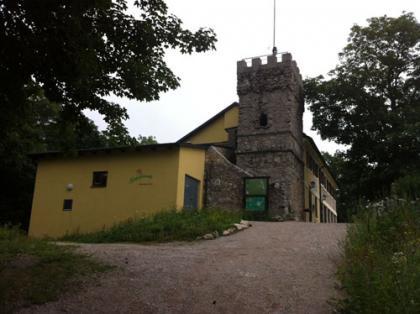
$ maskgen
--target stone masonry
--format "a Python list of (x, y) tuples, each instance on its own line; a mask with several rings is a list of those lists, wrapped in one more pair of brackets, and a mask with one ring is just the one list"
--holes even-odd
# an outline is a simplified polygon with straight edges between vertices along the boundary
[(237, 70), (238, 80), (237, 90), (239, 97), (239, 124), (237, 132), (237, 138), (236, 159), (238, 167), (257, 176), (269, 176), (269, 202), (268, 215), (272, 217), (288, 215), (292, 215), (299, 220), (303, 218), (304, 199), (303, 183), (304, 179), (302, 118), (304, 106), (302, 80), (297, 66), (291, 55), (287, 53), (282, 55), (282, 59), (280, 63), (274, 55), (268, 57), (267, 64), (263, 64), (260, 58), (253, 59), (251, 67), (244, 61), (239, 61)]
[(244, 171), (234, 164), (228, 159), (232, 157), (232, 149), (212, 146), (208, 148), (206, 155), (206, 166), (205, 175), (206, 179), (205, 192), (205, 207), (210, 208), (219, 208), (235, 211), (240, 211), (243, 207), (243, 178), (254, 176), (251, 172)]

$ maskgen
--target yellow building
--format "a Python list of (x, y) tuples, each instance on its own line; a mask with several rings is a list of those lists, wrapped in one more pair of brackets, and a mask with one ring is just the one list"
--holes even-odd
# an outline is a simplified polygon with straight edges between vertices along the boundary
[(282, 61), (278, 62), (276, 56), (269, 56), (266, 66), (254, 58), (250, 68), (242, 61), (238, 63), (238, 91), (240, 101), (231, 105), (175, 143), (127, 147), (79, 150), (75, 156), (67, 156), (59, 152), (36, 154), (38, 165), (30, 224), (29, 235), (36, 237), (58, 237), (68, 233), (97, 231), (130, 218), (143, 217), (164, 209), (174, 209), (221, 208), (231, 210), (244, 210), (257, 215), (262, 214), (277, 220), (290, 219), (314, 222), (337, 222), (337, 212), (335, 199), (336, 181), (312, 139), (302, 132), (303, 103), (300, 76), (290, 54), (282, 55)]
[(205, 151), (203, 147), (184, 144), (162, 144), (160, 145), (147, 145), (134, 148), (117, 148), (82, 150), (78, 152), (77, 157), (66, 157), (59, 153), (46, 153), (37, 155), (38, 165), (29, 232), (29, 236), (60, 236), (68, 233), (96, 231), (132, 217), (142, 217), (163, 209), (184, 208), (201, 208), (203, 200), (203, 188)]
[(337, 222), (337, 210), (335, 197), (337, 188), (337, 184), (335, 179), (312, 138), (304, 134), (305, 152), (305, 190), (305, 220), (315, 222)]

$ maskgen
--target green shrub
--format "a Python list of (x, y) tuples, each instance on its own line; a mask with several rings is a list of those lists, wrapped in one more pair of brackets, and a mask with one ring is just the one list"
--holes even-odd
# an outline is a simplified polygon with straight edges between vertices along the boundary
[(412, 200), (420, 199), (420, 174), (412, 174), (400, 178), (392, 184), (392, 191), (395, 197)]
[(0, 227), (0, 313), (6, 313), (11, 312), (20, 307), (43, 303), (50, 301), (56, 300), (60, 294), (76, 287), (79, 281), (82, 276), (89, 276), (95, 273), (107, 270), (109, 267), (93, 260), (85, 255), (74, 252), (75, 247), (65, 246), (60, 246), (41, 240), (29, 239), (16, 227), (9, 227)]
[(342, 286), (344, 294), (343, 299), (337, 302), (338, 312), (346, 313), (420, 313), (420, 208), (408, 202), (398, 204), (395, 200), (389, 204), (364, 210), (350, 227), (344, 244), (343, 259), (338, 271), (338, 278)]
[(83, 234), (72, 234), (64, 236), (61, 240), (89, 243), (135, 242), (157, 242), (180, 241), (190, 241), (195, 239), (199, 236), (216, 231), (221, 232), (232, 226), (233, 223), (239, 222), (241, 218), (239, 214), (218, 210), (182, 211), (171, 210), (169, 211), (163, 211), (146, 218), (131, 219), (115, 225), (111, 228), (96, 232)]
[(2, 227), (0, 227), (0, 241), (11, 240), (21, 240), (24, 235), (23, 231), (17, 226), (12, 226), (6, 225)]

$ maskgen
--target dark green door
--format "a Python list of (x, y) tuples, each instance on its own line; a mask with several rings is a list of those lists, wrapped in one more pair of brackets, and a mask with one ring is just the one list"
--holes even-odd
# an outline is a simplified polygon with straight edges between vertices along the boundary
[(184, 199), (184, 208), (186, 209), (193, 210), (198, 208), (198, 201), (199, 189), (200, 181), (187, 175), (185, 177)]
[(247, 211), (256, 213), (260, 213), (265, 212), (268, 208), (268, 177), (254, 177), (250, 178), (245, 178), (244, 181), (245, 198), (245, 202), (244, 206)]

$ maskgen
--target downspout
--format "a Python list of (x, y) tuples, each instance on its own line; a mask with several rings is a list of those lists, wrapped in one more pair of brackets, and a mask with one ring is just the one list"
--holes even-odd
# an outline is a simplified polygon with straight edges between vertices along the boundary
[[(321, 223), (322, 223), (321, 218), (321, 205), (323, 205), (322, 202), (322, 189), (321, 185), (320, 174), (323, 168), (325, 168), (325, 166), (321, 166), (323, 167), (320, 167), (318, 175), (319, 187), (319, 202), (320, 206), (319, 211), (320, 209), (319, 218)], [(325, 218), (324, 216), (324, 220), (325, 222)]]

